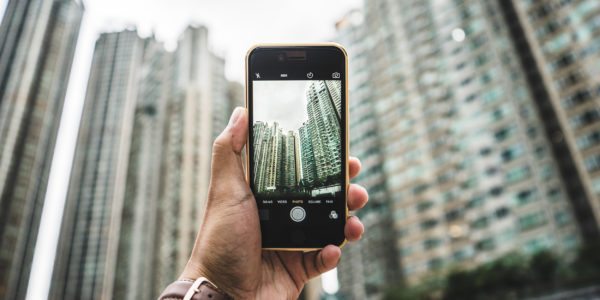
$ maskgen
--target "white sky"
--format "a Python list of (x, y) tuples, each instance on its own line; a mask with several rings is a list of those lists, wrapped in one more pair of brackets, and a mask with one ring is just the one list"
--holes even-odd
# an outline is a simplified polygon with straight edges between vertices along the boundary
[(277, 122), (282, 128), (284, 133), (290, 130), (297, 131), (308, 118), (306, 103), (306, 90), (307, 86), (311, 81), (306, 80), (282, 81), (261, 81), (253, 81), (253, 122), (261, 121), (270, 123)]
[[(361, 6), (362, 0), (311, 0), (293, 1), (271, 0), (217, 0), (84, 0), (86, 10), (76, 51), (57, 141), (34, 259), (27, 299), (47, 299), (51, 275), (70, 171), (93, 51), (95, 41), (101, 32), (121, 30), (127, 27), (137, 27), (141, 36), (148, 36), (154, 33), (158, 40), (164, 41), (168, 49), (172, 50), (175, 46), (177, 38), (188, 24), (205, 24), (209, 29), (209, 40), (214, 51), (226, 59), (226, 76), (231, 80), (242, 82), (244, 77), (244, 57), (247, 50), (253, 44), (271, 42), (316, 42), (329, 40), (335, 33), (334, 23), (351, 9)], [(324, 289), (329, 292), (337, 290), (336, 274), (331, 272), (323, 276)], [(7, 0), (0, 0), (0, 14), (3, 14)]]

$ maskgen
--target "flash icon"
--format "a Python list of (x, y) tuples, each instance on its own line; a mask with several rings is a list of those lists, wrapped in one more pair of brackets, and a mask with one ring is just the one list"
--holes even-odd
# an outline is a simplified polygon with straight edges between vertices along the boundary
[(255, 73), (256, 78), (259, 79), (260, 79), (260, 73)]

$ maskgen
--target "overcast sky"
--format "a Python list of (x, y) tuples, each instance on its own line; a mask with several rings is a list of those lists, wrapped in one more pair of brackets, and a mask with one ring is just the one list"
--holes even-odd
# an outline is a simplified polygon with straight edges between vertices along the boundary
[[(331, 40), (335, 33), (334, 25), (347, 11), (361, 6), (362, 0), (312, 0), (292, 1), (270, 0), (218, 0), (83, 0), (86, 10), (76, 51), (58, 136), (32, 269), (32, 275), (28, 292), (27, 299), (43, 299), (47, 298), (56, 246), (78, 128), (95, 41), (101, 32), (121, 30), (125, 28), (137, 28), (140, 35), (145, 37), (154, 33), (157, 39), (164, 41), (168, 50), (173, 50), (178, 37), (188, 24), (203, 24), (209, 28), (209, 41), (214, 52), (226, 59), (226, 75), (228, 79), (242, 82), (244, 77), (244, 57), (247, 50), (253, 44), (271, 42), (317, 42)], [(325, 290), (333, 291), (338, 289), (334, 271), (325, 276), (323, 282)], [(7, 0), (0, 0), (0, 13), (4, 12)]]
[(285, 133), (290, 130), (297, 131), (308, 118), (306, 103), (306, 91), (307, 85), (312, 81), (304, 80), (292, 81), (254, 81), (253, 86), (253, 122), (262, 121), (270, 123), (278, 122)]

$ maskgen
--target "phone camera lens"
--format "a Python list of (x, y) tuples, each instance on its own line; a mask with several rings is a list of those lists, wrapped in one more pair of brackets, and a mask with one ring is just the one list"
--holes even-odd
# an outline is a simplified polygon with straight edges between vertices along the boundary
[(278, 56), (278, 61), (283, 62), (285, 59), (285, 55), (282, 53), (281, 52)]

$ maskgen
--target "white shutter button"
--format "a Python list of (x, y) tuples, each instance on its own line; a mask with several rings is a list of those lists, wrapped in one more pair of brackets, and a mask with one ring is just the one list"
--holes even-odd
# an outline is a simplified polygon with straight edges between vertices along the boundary
[(305, 211), (302, 207), (298, 206), (294, 207), (293, 207), (290, 212), (290, 217), (293, 221), (298, 222), (300, 222), (304, 220), (306, 216), (306, 212)]

